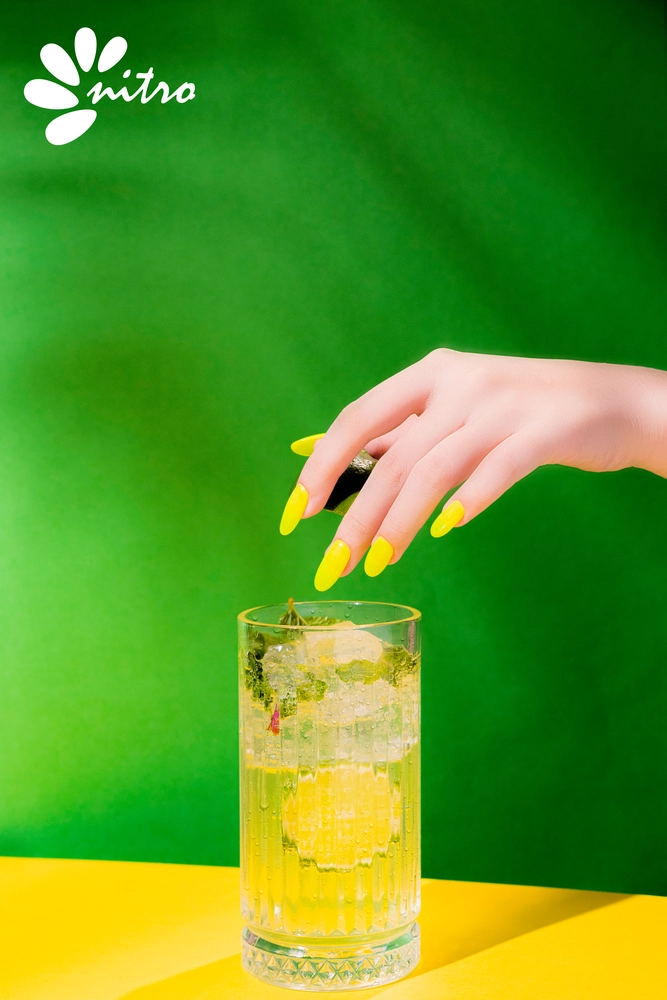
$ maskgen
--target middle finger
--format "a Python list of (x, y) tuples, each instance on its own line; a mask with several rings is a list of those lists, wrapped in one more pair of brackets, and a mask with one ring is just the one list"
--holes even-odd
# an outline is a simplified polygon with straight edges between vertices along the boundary
[[(334, 543), (344, 543), (350, 555), (340, 575), (347, 575), (355, 566), (366, 550), (409, 475), (416, 462), (429, 453), (436, 444), (456, 429), (455, 421), (451, 421), (448, 427), (427, 413), (413, 421), (413, 426), (403, 434), (380, 459), (357, 497), (343, 519), (335, 536)], [(345, 551), (340, 544), (335, 545), (341, 562)]]

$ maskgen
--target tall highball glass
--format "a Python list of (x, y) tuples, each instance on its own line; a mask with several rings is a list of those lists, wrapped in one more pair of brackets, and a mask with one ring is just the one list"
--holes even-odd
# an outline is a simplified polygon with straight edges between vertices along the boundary
[(412, 970), (419, 960), (420, 848), (420, 613), (409, 607), (381, 603), (324, 601), (254, 608), (239, 615), (241, 843), (241, 883), (244, 968), (268, 983), (299, 989), (329, 991), (376, 986), (399, 979)]

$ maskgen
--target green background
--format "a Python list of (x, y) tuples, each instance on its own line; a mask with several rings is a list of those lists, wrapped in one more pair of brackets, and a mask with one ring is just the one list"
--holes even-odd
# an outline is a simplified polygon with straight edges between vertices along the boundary
[[(39, 1), (4, 10), (0, 35), (2, 90), (0, 297), (0, 853), (233, 864), (238, 861), (235, 614), (249, 605), (313, 597), (312, 575), (337, 522), (326, 513), (281, 539), (276, 526), (300, 462), (287, 446), (296, 437), (324, 430), (345, 403), (436, 346), (667, 366), (667, 177), (663, 5), (635, 0), (398, 0), (52, 3)], [(667, 892), (666, 482), (639, 470), (600, 476), (546, 467), (522, 482), (473, 523), (436, 542), (424, 530), (401, 562), (374, 581), (355, 571), (331, 596), (409, 602), (424, 614), (424, 874), (433, 876), (652, 892)], [(47, 41), (73, 48), (73, 33), (82, 25), (129, 39), (128, 55), (104, 78), (118, 88), (125, 68), (196, 85), (197, 99), (183, 105), (101, 103), (94, 128), (70, 146), (51, 147), (42, 134), (53, 114), (28, 105), (21, 94)]]

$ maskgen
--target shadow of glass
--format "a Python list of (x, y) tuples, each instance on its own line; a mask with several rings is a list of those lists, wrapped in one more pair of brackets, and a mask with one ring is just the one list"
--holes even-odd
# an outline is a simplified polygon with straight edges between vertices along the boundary
[(419, 975), (462, 959), (521, 935), (629, 897), (621, 894), (509, 885), (424, 880), (422, 884), (422, 910), (420, 921), (422, 940), (422, 958), (414, 975)]
[[(422, 913), (420, 919), (422, 938), (422, 958), (411, 979), (540, 928), (628, 898), (619, 894), (519, 886), (424, 880), (422, 887)], [(249, 977), (242, 969), (239, 954), (210, 964), (132, 991), (121, 1000), (267, 1000), (286, 996), (284, 989), (266, 985)], [(391, 986), (362, 991), (366, 999), (383, 992)]]

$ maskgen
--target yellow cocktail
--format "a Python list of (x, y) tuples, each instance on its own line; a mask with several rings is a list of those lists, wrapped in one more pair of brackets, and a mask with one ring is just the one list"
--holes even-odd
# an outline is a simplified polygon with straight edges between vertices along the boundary
[(289, 613), (282, 607), (258, 609), (240, 616), (241, 848), (242, 908), (246, 923), (243, 959), (247, 970), (274, 984), (322, 990), (346, 989), (388, 982), (406, 974), (418, 961), (419, 863), (419, 613), (395, 606), (332, 603), (291, 607), (286, 624), (276, 624)]

